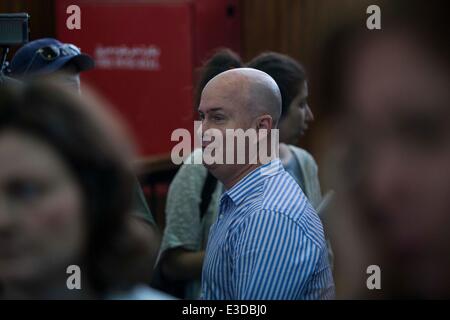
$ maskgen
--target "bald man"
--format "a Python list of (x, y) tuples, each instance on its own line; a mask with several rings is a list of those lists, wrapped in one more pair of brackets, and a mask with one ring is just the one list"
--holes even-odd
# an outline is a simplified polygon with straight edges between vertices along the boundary
[[(247, 163), (205, 164), (209, 171), (225, 185), (225, 191), (221, 197), (218, 220), (211, 227), (202, 274), (202, 298), (215, 300), (306, 299), (329, 299), (334, 297), (334, 285), (327, 257), (327, 251), (321, 222), (299, 186), (283, 168), (279, 158), (275, 158), (264, 164), (258, 156), (256, 163), (247, 157)], [(265, 73), (254, 69), (240, 68), (227, 71), (218, 75), (207, 84), (202, 93), (199, 112), (202, 123), (202, 131), (205, 136), (210, 128), (225, 134), (227, 129), (238, 129), (259, 131), (265, 128), (270, 135), (271, 130), (276, 129), (281, 112), (281, 97), (279, 89), (273, 79)], [(202, 145), (205, 151), (211, 141), (206, 141)]]

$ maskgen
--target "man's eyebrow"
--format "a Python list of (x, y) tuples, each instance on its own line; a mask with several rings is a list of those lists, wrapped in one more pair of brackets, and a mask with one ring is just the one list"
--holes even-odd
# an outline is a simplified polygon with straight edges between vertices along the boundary
[(223, 108), (219, 107), (214, 107), (216, 108), (212, 108), (205, 111), (199, 110), (197, 111), (200, 113), (208, 113), (212, 112), (223, 111)]
[(212, 112), (223, 111), (223, 108), (219, 107), (215, 107), (217, 108), (212, 108), (207, 111), (208, 112)]

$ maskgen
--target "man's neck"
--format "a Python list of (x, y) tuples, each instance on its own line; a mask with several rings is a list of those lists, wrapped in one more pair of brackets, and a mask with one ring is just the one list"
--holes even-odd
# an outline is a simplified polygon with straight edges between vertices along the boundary
[(259, 163), (256, 164), (252, 164), (244, 165), (240, 166), (238, 170), (236, 170), (234, 174), (231, 175), (229, 174), (222, 177), (217, 176), (217, 179), (221, 181), (225, 187), (226, 191), (230, 189), (238, 183), (250, 173), (262, 165)]

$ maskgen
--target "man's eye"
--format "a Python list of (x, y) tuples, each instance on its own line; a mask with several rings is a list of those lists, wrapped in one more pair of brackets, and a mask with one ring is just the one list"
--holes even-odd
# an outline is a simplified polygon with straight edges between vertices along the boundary
[(17, 200), (26, 201), (31, 201), (38, 197), (41, 193), (42, 192), (42, 188), (37, 185), (37, 184), (29, 182), (13, 182), (8, 188), (8, 194), (13, 198)]
[(224, 117), (220, 115), (215, 115), (213, 118), (213, 120), (217, 121), (221, 121), (224, 120)]

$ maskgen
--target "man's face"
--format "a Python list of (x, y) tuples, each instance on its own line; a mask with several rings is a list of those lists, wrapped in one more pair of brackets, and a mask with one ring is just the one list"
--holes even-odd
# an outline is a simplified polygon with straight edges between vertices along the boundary
[[(224, 152), (223, 161), (225, 164), (227, 150), (225, 150), (226, 140), (226, 129), (241, 129), (246, 130), (253, 127), (252, 117), (245, 110), (245, 101), (244, 97), (239, 95), (239, 92), (234, 92), (233, 87), (227, 83), (220, 84), (215, 83), (206, 87), (203, 92), (198, 110), (200, 119), (202, 122), (201, 131), (202, 129), (202, 146), (203, 150), (214, 141), (214, 137), (211, 141), (205, 141), (205, 137), (211, 136), (212, 131), (220, 133), (223, 138), (223, 146)], [(216, 165), (218, 164), (208, 165), (204, 164), (211, 170), (218, 170), (218, 166), (222, 167), (220, 170), (229, 170), (231, 165)], [(237, 151), (236, 143), (233, 152)]]
[(354, 127), (353, 136), (363, 148), (364, 156), (364, 180), (367, 197), (375, 208), (379, 239), (386, 242), (386, 247), (398, 261), (397, 266), (401, 266), (402, 274), (421, 287), (434, 287), (445, 281), (445, 275), (450, 276), (448, 272), (450, 252), (450, 129), (449, 121), (450, 117), (450, 94), (448, 90), (450, 80), (445, 71), (446, 65), (427, 52), (413, 39), (404, 34), (393, 34), (386, 35), (367, 43), (353, 61), (346, 93), (347, 103), (352, 113), (352, 121), (348, 125)]
[(68, 65), (59, 71), (55, 72), (55, 73), (50, 75), (50, 77), (54, 77), (57, 79), (58, 83), (70, 90), (79, 94), (81, 93), (80, 73), (78, 72), (77, 68), (73, 65)]
[(64, 72), (66, 73), (62, 73), (60, 78), (62, 82), (63, 85), (68, 87), (70, 90), (74, 90), (76, 92), (80, 93), (81, 89), (80, 88), (80, 78), (79, 73), (70, 72), (72, 73)]

